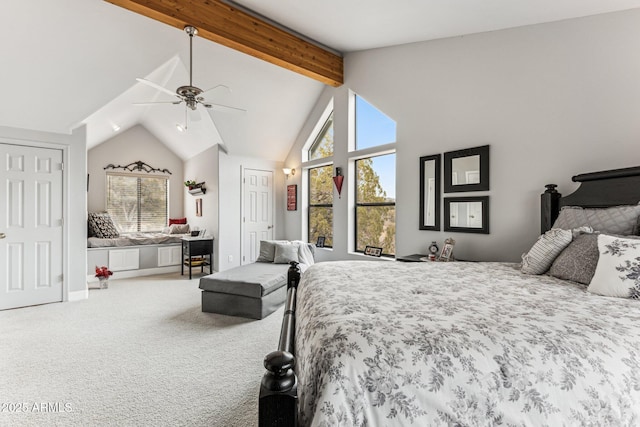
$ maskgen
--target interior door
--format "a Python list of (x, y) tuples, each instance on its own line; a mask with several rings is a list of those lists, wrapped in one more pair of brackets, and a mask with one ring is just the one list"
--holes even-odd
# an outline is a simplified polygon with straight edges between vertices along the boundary
[(62, 301), (63, 266), (62, 259), (63, 248), (62, 169), (62, 150), (4, 144), (0, 144), (0, 200), (3, 204), (0, 208), (0, 309), (6, 309)]
[(244, 185), (243, 242), (242, 264), (253, 263), (258, 258), (261, 240), (273, 240), (273, 172), (269, 171), (249, 169), (245, 169), (243, 180)]

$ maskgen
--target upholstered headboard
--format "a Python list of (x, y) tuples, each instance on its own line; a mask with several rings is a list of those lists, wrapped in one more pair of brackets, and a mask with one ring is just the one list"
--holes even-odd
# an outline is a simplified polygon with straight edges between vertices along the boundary
[(556, 184), (547, 184), (547, 189), (541, 196), (541, 232), (544, 233), (550, 229), (557, 218), (561, 207), (566, 206), (577, 206), (595, 208), (600, 208), (623, 205), (634, 205), (640, 203), (640, 167), (628, 168), (581, 174), (572, 177), (572, 181), (581, 183), (579, 188), (574, 192), (563, 198), (555, 189)]

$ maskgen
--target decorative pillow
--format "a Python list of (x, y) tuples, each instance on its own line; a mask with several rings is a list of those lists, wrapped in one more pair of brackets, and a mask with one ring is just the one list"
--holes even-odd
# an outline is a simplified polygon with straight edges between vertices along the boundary
[(272, 240), (262, 240), (260, 243), (260, 252), (259, 256), (255, 262), (263, 262), (270, 263), (274, 262), (275, 252), (275, 245), (278, 243), (288, 244), (288, 241)]
[(529, 274), (539, 275), (548, 271), (556, 257), (572, 242), (572, 231), (558, 228), (554, 228), (541, 235), (528, 253), (522, 255), (522, 273)]
[(553, 227), (554, 228), (570, 229), (582, 226), (590, 226), (596, 231), (609, 234), (630, 235), (638, 234), (638, 223), (640, 215), (640, 205), (626, 205), (607, 208), (585, 208), (569, 206), (563, 207)]
[(100, 238), (115, 238), (119, 237), (119, 233), (116, 228), (110, 215), (106, 212), (101, 212), (97, 213), (89, 213), (88, 216), (89, 236), (94, 236)]
[(604, 235), (598, 235), (598, 241), (599, 259), (594, 276), (587, 290), (593, 293), (608, 296), (639, 299), (640, 295), (640, 240)]
[(172, 224), (169, 228), (169, 234), (185, 234), (190, 232), (190, 226), (187, 224)]
[(286, 264), (292, 261), (299, 262), (299, 258), (298, 253), (299, 249), (299, 245), (295, 244), (285, 243), (276, 243), (275, 246), (274, 264)]
[(170, 226), (174, 224), (187, 224), (187, 218), (185, 217), (183, 218), (169, 218), (169, 220), (168, 225)]
[(549, 275), (565, 280), (569, 280), (587, 285), (590, 283), (595, 272), (599, 257), (598, 244), (598, 234), (580, 234), (559, 254), (553, 263), (549, 271)]

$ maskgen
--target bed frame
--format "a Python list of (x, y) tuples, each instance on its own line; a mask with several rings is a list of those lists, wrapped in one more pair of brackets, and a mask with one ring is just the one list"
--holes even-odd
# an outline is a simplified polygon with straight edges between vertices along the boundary
[[(300, 276), (299, 270), (293, 262), (288, 275), (286, 308), (282, 325), (278, 350), (270, 353), (264, 358), (264, 365), (267, 370), (261, 382), (259, 402), (259, 427), (297, 427), (297, 379), (293, 370), (295, 362), (294, 336), (295, 329), (296, 294)], [(557, 184), (546, 184), (546, 190), (541, 196), (541, 233), (548, 231), (556, 220), (562, 206), (576, 206), (598, 208), (620, 205), (636, 205), (639, 201), (638, 193), (640, 188), (640, 167), (628, 168), (582, 174), (572, 177), (572, 181), (581, 183), (580, 187), (570, 195), (564, 197), (556, 190)]]

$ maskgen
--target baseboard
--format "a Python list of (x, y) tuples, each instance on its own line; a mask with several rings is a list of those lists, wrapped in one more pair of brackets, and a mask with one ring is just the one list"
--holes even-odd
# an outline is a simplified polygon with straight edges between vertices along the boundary
[(88, 299), (89, 295), (88, 289), (83, 289), (85, 290), (69, 292), (67, 301), (70, 302), (78, 301)]
[[(110, 277), (114, 280), (119, 279), (138, 277), (152, 275), (172, 273), (180, 271), (180, 264), (175, 266), (171, 266), (151, 268), (136, 270), (120, 271), (114, 272), (114, 275)], [(87, 275), (87, 282), (97, 282), (98, 280), (95, 276), (91, 275)]]

